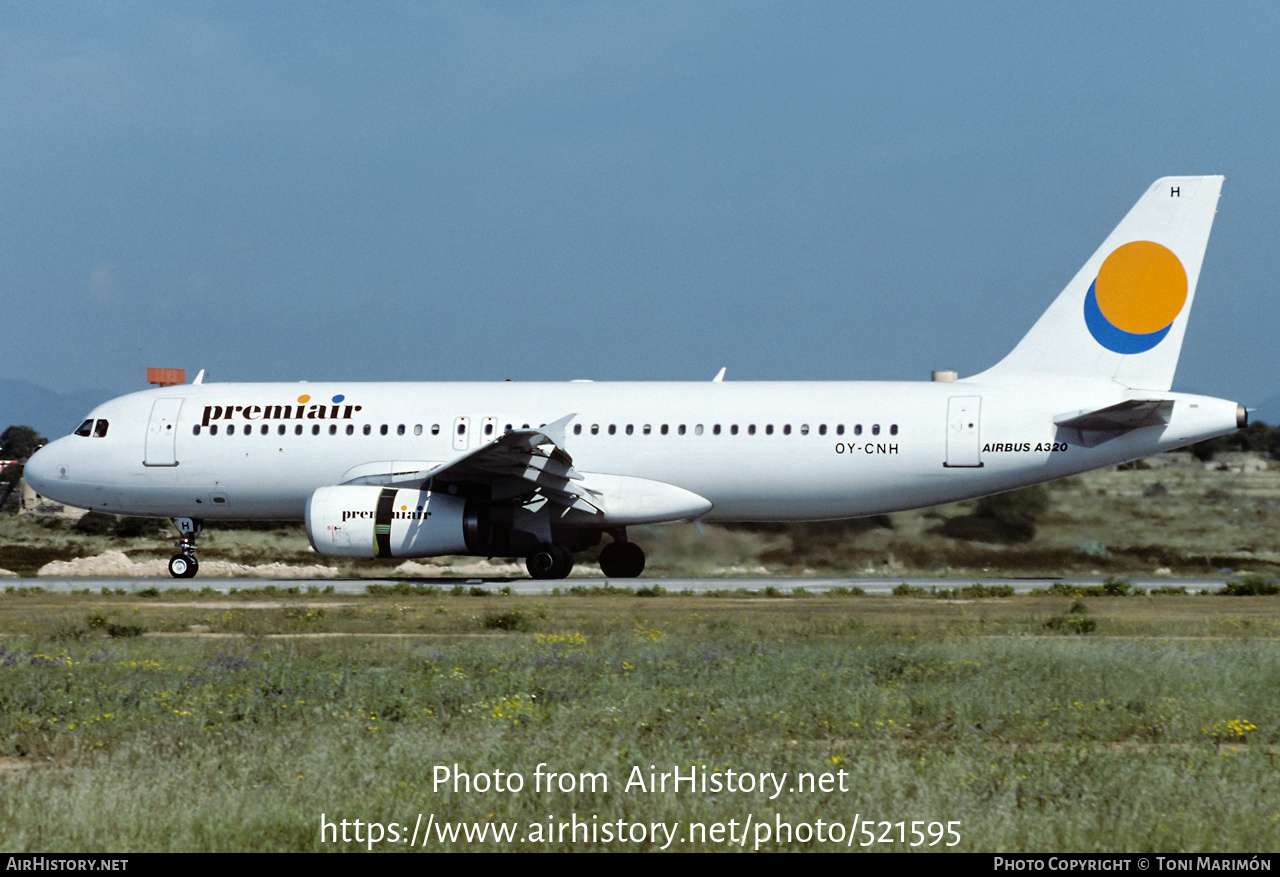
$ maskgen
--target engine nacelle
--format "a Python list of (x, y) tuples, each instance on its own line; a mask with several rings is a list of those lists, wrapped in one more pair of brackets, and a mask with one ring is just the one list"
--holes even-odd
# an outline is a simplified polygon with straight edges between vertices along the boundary
[(413, 558), (455, 554), (474, 554), (482, 550), (488, 538), (482, 509), (469, 510), (465, 499), (437, 492), (369, 486), (332, 486), (317, 489), (308, 500), (305, 513), (306, 531), (312, 547), (324, 555), (372, 558)]

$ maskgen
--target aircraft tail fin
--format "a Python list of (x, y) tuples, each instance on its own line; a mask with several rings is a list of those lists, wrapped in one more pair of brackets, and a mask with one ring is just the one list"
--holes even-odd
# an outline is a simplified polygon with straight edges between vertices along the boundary
[(973, 380), (1004, 383), (1035, 379), (1083, 380), (1108, 379), (1127, 387), (1165, 391), (1171, 387), (1222, 183), (1223, 176), (1163, 177), (1152, 185), (1010, 354)]

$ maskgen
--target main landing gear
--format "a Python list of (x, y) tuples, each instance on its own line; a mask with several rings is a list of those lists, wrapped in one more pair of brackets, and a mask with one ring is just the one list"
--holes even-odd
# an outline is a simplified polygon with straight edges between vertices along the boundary
[(635, 543), (624, 541), (613, 541), (601, 550), (599, 561), (602, 573), (609, 578), (635, 578), (640, 576), (644, 569), (646, 558), (641, 548)]
[(574, 564), (573, 552), (567, 547), (557, 543), (542, 542), (535, 545), (528, 556), (526, 566), (533, 579), (560, 579), (568, 576)]
[(175, 519), (180, 535), (180, 540), (174, 543), (176, 547), (180, 549), (180, 553), (171, 557), (168, 565), (171, 576), (178, 578), (191, 578), (195, 576), (199, 567), (195, 554), (197, 546), (196, 541), (202, 530), (202, 521), (184, 517)]
[[(532, 578), (544, 580), (566, 578), (574, 566), (573, 552), (566, 546), (558, 543), (543, 542), (535, 545), (527, 557), (526, 566)], [(599, 561), (602, 573), (609, 578), (636, 578), (643, 572), (646, 559), (642, 549), (634, 543), (619, 540), (606, 545), (600, 553)]]

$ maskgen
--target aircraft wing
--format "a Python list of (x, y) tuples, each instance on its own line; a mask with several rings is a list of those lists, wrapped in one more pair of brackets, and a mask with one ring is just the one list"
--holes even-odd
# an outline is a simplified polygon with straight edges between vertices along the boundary
[(539, 494), (557, 505), (584, 512), (599, 514), (605, 512), (601, 494), (584, 486), (582, 475), (574, 470), (572, 459), (563, 446), (565, 429), (575, 415), (571, 414), (542, 427), (511, 430), (446, 462), (432, 465), (398, 464), (373, 464), (376, 471), (364, 472), (351, 471), (343, 483), (405, 487), (416, 483), (424, 489), (449, 490), (464, 495), (481, 492), (487, 500), (516, 499)]

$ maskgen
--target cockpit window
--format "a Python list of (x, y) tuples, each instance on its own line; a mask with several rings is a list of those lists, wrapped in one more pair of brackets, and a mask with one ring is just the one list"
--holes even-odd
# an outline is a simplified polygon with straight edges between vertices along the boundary
[(79, 436), (87, 437), (91, 435), (94, 421), (91, 419), (86, 419), (74, 432), (73, 434)]
[(106, 419), (97, 419), (94, 430), (94, 437), (104, 437), (107, 435), (109, 423)]

